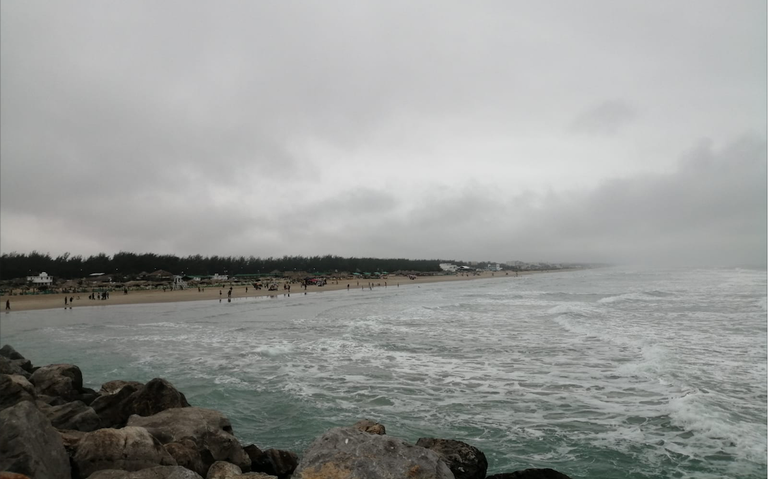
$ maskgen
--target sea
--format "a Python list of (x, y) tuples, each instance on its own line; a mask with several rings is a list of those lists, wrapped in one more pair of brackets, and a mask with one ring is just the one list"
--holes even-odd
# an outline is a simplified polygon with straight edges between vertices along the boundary
[(489, 462), (488, 474), (549, 467), (575, 478), (766, 478), (767, 437), (767, 355), (766, 270), (741, 269), (656, 269), (612, 267), (514, 277), (498, 273), (494, 278), (426, 284), (402, 283), (372, 288), (232, 300), (115, 306), (20, 312), (0, 315), (0, 342), (12, 345), (35, 364), (72, 363), (80, 366), (87, 386), (98, 390), (102, 383), (115, 379), (147, 381), (158, 376), (172, 382), (194, 406), (217, 409), (229, 417), (240, 443), (301, 452), (324, 431), (366, 418), (385, 424), (387, 434), (413, 442), (422, 437), (457, 439), (481, 449)]

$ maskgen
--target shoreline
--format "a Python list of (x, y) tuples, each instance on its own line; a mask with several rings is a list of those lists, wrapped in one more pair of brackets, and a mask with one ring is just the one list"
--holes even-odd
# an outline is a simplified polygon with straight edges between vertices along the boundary
[[(71, 304), (67, 303), (66, 308), (79, 308), (93, 306), (168, 303), (210, 300), (227, 300), (229, 287), (205, 286), (203, 291), (199, 291), (195, 285), (183, 290), (165, 291), (160, 289), (148, 290), (131, 290), (126, 294), (116, 289), (110, 293), (110, 298), (106, 300), (90, 300), (87, 293), (55, 293), (51, 294), (3, 296), (0, 299), (0, 306), (4, 307), (9, 299), (11, 308), (7, 313), (24, 311), (58, 309), (64, 307), (65, 298), (74, 298)], [(479, 279), (514, 278), (514, 274), (507, 275), (506, 272), (483, 272), (476, 275), (454, 275), (418, 276), (412, 280), (405, 276), (397, 276), (391, 275), (386, 279), (359, 280), (355, 279), (343, 279), (331, 282), (322, 287), (311, 285), (306, 290), (300, 285), (296, 283), (291, 284), (291, 293), (295, 294), (345, 290), (348, 284), (350, 290), (369, 289), (369, 283), (373, 283), (373, 288), (396, 288), (402, 286), (454, 281), (470, 281)], [(270, 291), (265, 289), (257, 290), (250, 285), (232, 284), (232, 299), (277, 296), (290, 293), (286, 290)], [(521, 276), (555, 271), (531, 271), (519, 272)], [(283, 281), (279, 281), (281, 289)]]

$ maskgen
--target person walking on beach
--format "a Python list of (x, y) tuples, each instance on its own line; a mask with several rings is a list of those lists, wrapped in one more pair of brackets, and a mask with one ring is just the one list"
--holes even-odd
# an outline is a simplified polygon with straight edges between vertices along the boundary
[(65, 310), (68, 304), (68, 299), (69, 298), (65, 297)]
[(10, 301), (8, 300), (6, 301), (5, 310), (8, 311), (11, 309), (10, 305)]

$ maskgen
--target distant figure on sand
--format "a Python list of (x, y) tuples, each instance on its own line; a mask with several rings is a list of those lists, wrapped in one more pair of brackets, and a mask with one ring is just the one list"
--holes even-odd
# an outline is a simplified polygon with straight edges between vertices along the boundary
[(6, 311), (9, 311), (11, 309), (10, 306), (10, 301), (8, 300), (7, 299), (5, 307)]
[(69, 298), (65, 297), (65, 309), (68, 304), (68, 299)]

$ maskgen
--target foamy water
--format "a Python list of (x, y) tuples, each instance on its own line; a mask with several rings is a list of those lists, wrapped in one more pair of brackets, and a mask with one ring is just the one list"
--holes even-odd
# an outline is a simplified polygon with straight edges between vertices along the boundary
[(228, 415), (241, 442), (301, 452), (321, 431), (366, 417), (385, 423), (390, 434), (414, 441), (423, 436), (454, 438), (473, 444), (487, 453), (491, 473), (550, 466), (575, 478), (766, 477), (766, 271), (741, 270), (638, 271), (605, 269), (598, 270), (359, 291), (344, 291), (266, 299), (107, 307), (13, 313), (2, 317), (2, 342), (11, 343), (34, 363), (71, 362), (80, 366), (89, 387), (116, 378), (142, 380), (163, 376), (183, 391), (193, 405), (219, 409)]

